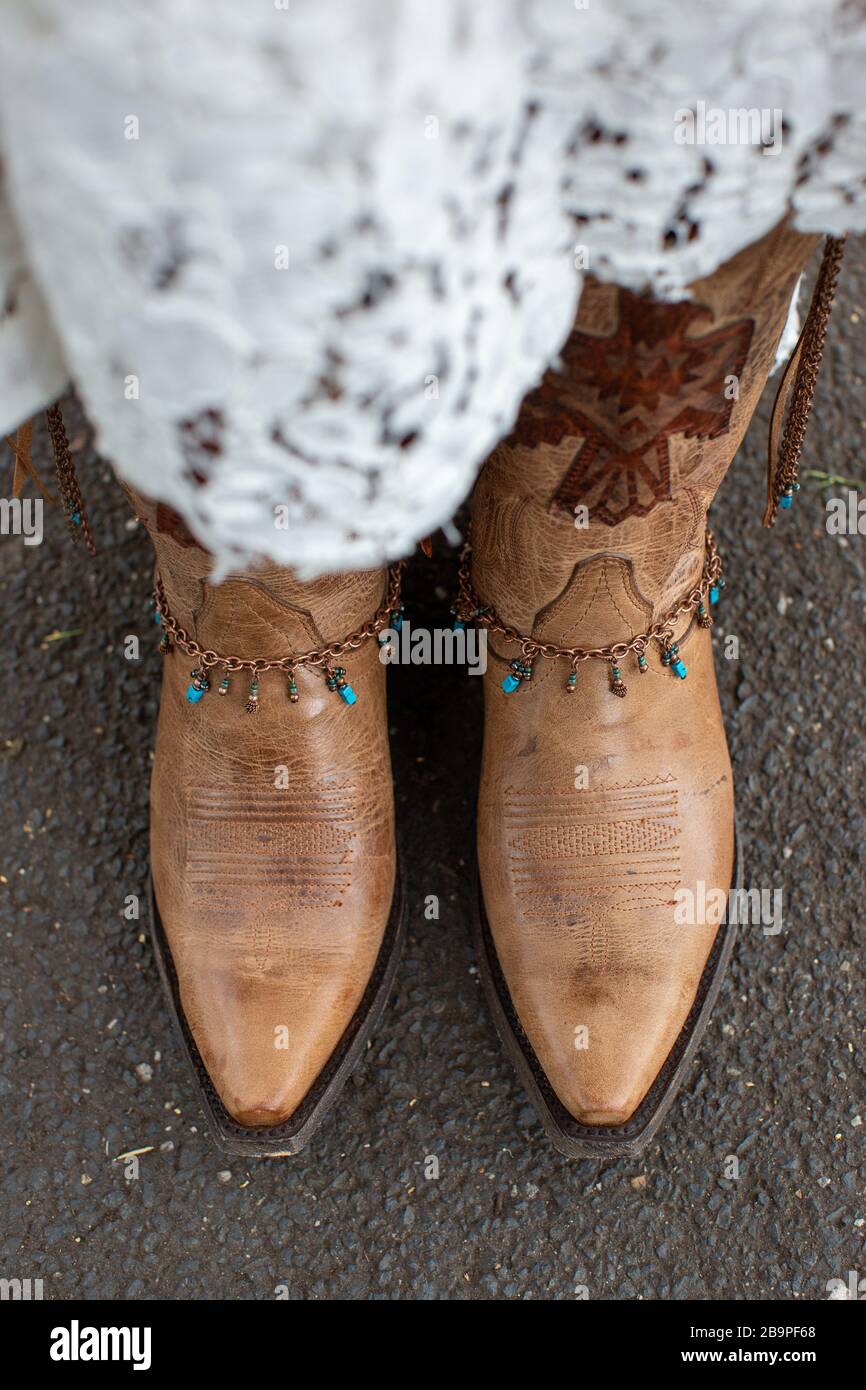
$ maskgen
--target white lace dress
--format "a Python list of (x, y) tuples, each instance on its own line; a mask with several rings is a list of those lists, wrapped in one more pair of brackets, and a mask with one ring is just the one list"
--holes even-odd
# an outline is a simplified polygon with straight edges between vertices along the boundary
[(802, 231), (839, 233), (866, 228), (866, 17), (862, 0), (654, 0), (153, 0), (135, 6), (95, 0), (0, 0), (0, 431), (8, 431), (74, 381), (97, 430), (99, 448), (133, 485), (173, 506), (225, 570), (260, 552), (309, 572), (373, 564), (401, 553), (448, 518), (470, 488), (477, 467), (514, 419), (522, 398), (556, 356), (574, 318), (584, 271), (673, 298), (792, 211)]

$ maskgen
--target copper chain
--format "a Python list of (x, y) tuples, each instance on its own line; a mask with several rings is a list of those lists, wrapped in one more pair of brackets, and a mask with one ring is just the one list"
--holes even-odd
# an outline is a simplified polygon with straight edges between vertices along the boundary
[(399, 609), (404, 561), (389, 566), (388, 585), (385, 600), (371, 620), (342, 640), (308, 652), (283, 657), (248, 659), (222, 654), (199, 645), (177, 621), (170, 612), (161, 577), (157, 574), (153, 598), (163, 629), (180, 649), (198, 661), (204, 671), (217, 666), (224, 667), (227, 674), (247, 670), (256, 674), (273, 669), (289, 673), (300, 666), (329, 668), (332, 663), (348, 652), (356, 649), (388, 627), (392, 613)]
[(463, 622), (473, 622), (519, 645), (524, 658), (529, 661), (539, 656), (547, 658), (569, 658), (573, 668), (589, 658), (615, 662), (631, 652), (642, 654), (653, 640), (663, 647), (674, 637), (674, 626), (681, 617), (698, 610), (711, 588), (722, 576), (722, 564), (712, 532), (707, 527), (705, 557), (701, 581), (685, 598), (642, 634), (624, 642), (593, 649), (564, 647), (530, 638), (503, 622), (492, 605), (482, 605), (473, 589), (471, 579), (471, 533), (467, 533), (467, 539), (462, 551), (458, 576), (458, 594), (454, 610)]
[(82, 539), (89, 553), (95, 556), (96, 550), (83, 501), (60, 407), (56, 404), (46, 409), (46, 420), (53, 451), (57, 478), (68, 531), (74, 543)]
[(791, 401), (783, 431), (773, 485), (773, 506), (777, 506), (783, 493), (797, 482), (799, 462), (815, 393), (831, 313), (846, 240), (828, 237), (804, 328), (802, 351), (792, 391)]

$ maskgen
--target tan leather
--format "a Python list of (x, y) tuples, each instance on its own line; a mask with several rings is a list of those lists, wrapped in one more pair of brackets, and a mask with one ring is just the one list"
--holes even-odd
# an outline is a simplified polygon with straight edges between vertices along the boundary
[[(538, 660), (532, 681), (506, 696), (499, 685), (517, 648), (493, 637), (490, 644), (478, 841), (484, 901), (497, 951), (519, 1019), (556, 1093), (571, 1114), (585, 1125), (620, 1125), (633, 1114), (656, 1077), (691, 1008), (717, 929), (716, 924), (676, 925), (675, 893), (684, 887), (729, 890), (733, 858), (733, 795), (731, 769), (716, 687), (710, 633), (695, 623), (678, 639), (689, 676), (682, 682), (661, 666), (655, 648), (642, 675), (631, 655), (620, 663), (629, 694), (615, 698), (603, 662), (583, 663), (574, 694), (566, 694), (567, 663)], [(551, 373), (525, 404), (513, 436), (488, 460), (473, 501), (473, 578), (478, 595), (519, 631), (565, 646), (600, 647), (640, 634), (696, 583), (703, 561), (706, 512), (745, 431), (770, 369), (794, 284), (816, 242), (782, 226), (694, 287), (689, 305), (665, 305), (597, 284), (587, 287), (560, 373)], [(589, 504), (589, 526), (575, 528), (572, 506)], [(737, 400), (723, 392), (731, 375), (740, 378)]]
[[(156, 900), (179, 979), (182, 1007), (210, 1076), (229, 1114), (245, 1126), (274, 1126), (290, 1117), (319, 1075), (354, 1013), (372, 973), (389, 915), (395, 879), (394, 813), (386, 714), (385, 674), (375, 637), (342, 661), (359, 701), (348, 708), (318, 673), (298, 668), (299, 703), (289, 704), (285, 676), (276, 671), (261, 674), (259, 713), (244, 711), (250, 675), (234, 674), (228, 696), (218, 696), (219, 667), (209, 692), (197, 707), (184, 700), (194, 660), (174, 649), (166, 658), (151, 793), (151, 861)], [(220, 653), (251, 659), (306, 651), (343, 638), (371, 618), (385, 597), (386, 573), (380, 570), (332, 576), (306, 583), (274, 565), (209, 584), (210, 561), (171, 510), (131, 495), (132, 506), (150, 530), (171, 612), (197, 642)]]

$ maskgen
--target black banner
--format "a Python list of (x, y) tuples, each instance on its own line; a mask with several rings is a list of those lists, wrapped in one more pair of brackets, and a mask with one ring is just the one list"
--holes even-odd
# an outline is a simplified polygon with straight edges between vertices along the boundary
[[(141, 1373), (226, 1374), (228, 1359), (245, 1358), (256, 1374), (284, 1375), (303, 1349), (316, 1345), (334, 1312), (333, 1304), (310, 1305), (302, 1320), (286, 1302), (44, 1302), (22, 1299), (3, 1302), (4, 1323), (28, 1372), (91, 1375), (100, 1368)], [(557, 1357), (573, 1357), (576, 1372), (602, 1358), (616, 1372), (635, 1368), (661, 1374), (676, 1368), (700, 1374), (706, 1368), (760, 1367), (769, 1373), (797, 1366), (826, 1375), (856, 1365), (861, 1353), (864, 1327), (855, 1309), (834, 1308), (834, 1301), (855, 1301), (841, 1292), (824, 1302), (745, 1302), (740, 1303), (596, 1302), (577, 1299), (561, 1323), (561, 1309), (549, 1308), (544, 1325), (563, 1338)], [(490, 1371), (518, 1327), (512, 1322), (491, 1341), (489, 1328), (473, 1324), (474, 1355), (490, 1356)], [(340, 1338), (328, 1337), (328, 1379), (339, 1371), (339, 1353), (344, 1347), (353, 1371), (358, 1358), (348, 1345), (354, 1323), (351, 1313)], [(443, 1374), (452, 1373), (464, 1354), (445, 1343), (442, 1353)], [(362, 1323), (360, 1349), (371, 1352), (369, 1310)], [(428, 1376), (435, 1364), (424, 1342), (424, 1368)], [(431, 1336), (425, 1311), (421, 1336)], [(534, 1317), (523, 1299), (520, 1314)], [(343, 1320), (348, 1310), (344, 1304), (338, 1314)], [(403, 1370), (412, 1375), (411, 1362)]]

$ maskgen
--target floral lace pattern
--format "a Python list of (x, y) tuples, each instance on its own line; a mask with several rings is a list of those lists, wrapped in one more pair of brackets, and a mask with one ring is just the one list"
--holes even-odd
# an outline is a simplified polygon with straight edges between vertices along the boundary
[[(512, 426), (522, 399), (557, 357), (572, 324), (585, 272), (672, 300), (791, 211), (800, 230), (838, 234), (866, 227), (866, 14), (861, 0), (734, 0), (720, 7), (634, 0), (443, 0), (299, 0), (240, 6), (232, 0), (153, 0), (146, 6), (109, 7), (101, 0), (0, 0), (0, 429), (9, 430), (72, 377), (98, 432), (99, 447), (129, 483), (174, 510), (225, 571), (261, 553), (307, 574), (377, 564), (404, 552), (453, 513), (487, 453)], [(768, 111), (772, 143), (679, 143), (683, 112), (712, 112)]]

